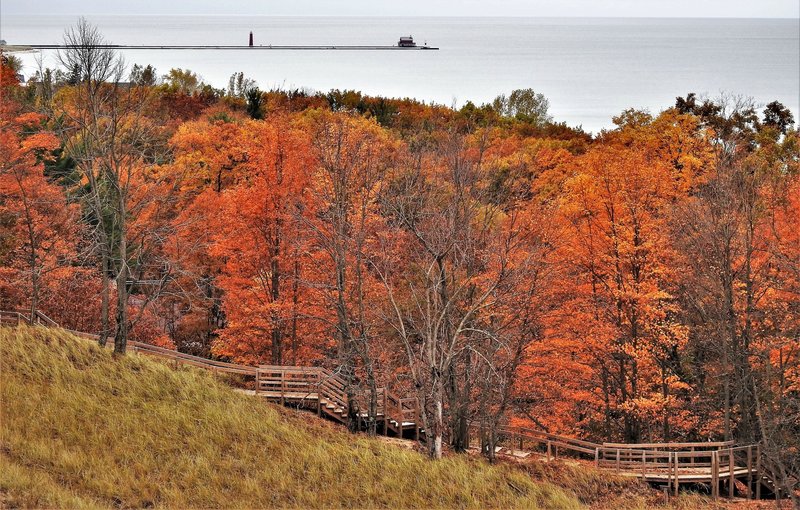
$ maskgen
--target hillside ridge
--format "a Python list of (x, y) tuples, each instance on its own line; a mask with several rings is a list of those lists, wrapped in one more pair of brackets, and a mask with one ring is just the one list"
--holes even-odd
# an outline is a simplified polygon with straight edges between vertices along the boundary
[(181, 507), (408, 508), (415, 507), (478, 508), (578, 508), (579, 500), (551, 484), (534, 482), (522, 472), (460, 456), (433, 463), (418, 453), (338, 431), (310, 419), (293, 417), (259, 401), (239, 394), (209, 374), (194, 370), (175, 370), (147, 357), (112, 357), (111, 353), (61, 330), (22, 326), (0, 329), (1, 396), (3, 405), (0, 489), (8, 507)]

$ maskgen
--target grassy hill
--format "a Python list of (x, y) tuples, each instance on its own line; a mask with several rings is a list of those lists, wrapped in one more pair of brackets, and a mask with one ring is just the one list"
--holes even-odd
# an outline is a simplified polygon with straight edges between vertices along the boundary
[(95, 345), (58, 330), (22, 327), (0, 329), (0, 506), (90, 508), (101, 507), (225, 507), (254, 508), (275, 507), (324, 508), (337, 507), (378, 508), (440, 507), (457, 508), (577, 508), (581, 503), (571, 494), (547, 482), (536, 482), (520, 470), (459, 456), (434, 463), (420, 454), (360, 436), (349, 435), (341, 429), (312, 418), (297, 417), (261, 401), (235, 392), (209, 374), (190, 369), (176, 370), (141, 355), (116, 359)]

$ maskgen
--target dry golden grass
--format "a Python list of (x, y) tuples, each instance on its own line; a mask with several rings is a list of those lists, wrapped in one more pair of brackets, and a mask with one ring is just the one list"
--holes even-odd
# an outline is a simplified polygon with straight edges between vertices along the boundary
[(579, 500), (549, 483), (535, 482), (522, 471), (505, 466), (491, 466), (480, 460), (458, 457), (433, 462), (418, 453), (318, 424), (316, 420), (289, 416), (254, 398), (237, 393), (208, 374), (193, 369), (175, 370), (146, 357), (130, 356), (114, 359), (109, 352), (60, 330), (22, 327), (0, 329), (0, 507), (97, 508), (113, 507), (222, 508), (580, 508)]

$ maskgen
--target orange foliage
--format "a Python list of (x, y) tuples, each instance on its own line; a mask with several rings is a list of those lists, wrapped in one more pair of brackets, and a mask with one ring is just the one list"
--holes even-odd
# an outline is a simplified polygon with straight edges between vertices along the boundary
[(52, 133), (39, 131), (43, 116), (30, 113), (20, 114), (18, 104), (5, 98), (0, 105), (0, 216), (2, 223), (0, 233), (3, 249), (0, 253), (4, 263), (0, 269), (0, 302), (4, 308), (39, 308), (49, 286), (64, 271), (56, 271), (74, 254), (77, 230), (77, 207), (66, 203), (65, 195), (60, 187), (48, 181), (43, 172), (44, 166), (40, 159), (59, 146), (58, 141)]
[[(484, 422), (500, 417), (566, 434), (637, 441), (719, 436), (742, 409), (721, 399), (729, 383), (752, 369), (772, 395), (793, 396), (800, 392), (800, 353), (796, 333), (800, 327), (800, 189), (797, 132), (783, 136), (763, 126), (738, 130), (737, 148), (726, 155), (717, 140), (725, 127), (706, 117), (671, 109), (655, 116), (630, 109), (614, 119), (617, 127), (593, 138), (559, 124), (535, 129), (473, 106), (459, 112), (414, 101), (370, 98), (351, 91), (326, 95), (273, 91), (263, 94), (265, 120), (251, 120), (212, 95), (187, 95), (154, 87), (148, 125), (164, 145), (131, 162), (128, 231), (132, 251), (131, 316), (138, 318), (133, 338), (244, 363), (353, 364), (354, 379), (420, 390), (435, 378), (451, 415)], [(44, 177), (42, 162), (59, 143), (43, 126), (48, 120), (4, 99), (0, 112), (0, 303), (2, 307), (39, 306), (70, 327), (97, 331), (100, 287), (98, 271), (70, 263), (82, 248), (77, 206), (68, 204), (64, 190)], [(69, 111), (79, 99), (71, 87), (62, 87), (54, 99)], [(160, 295), (135, 281), (155, 282), (166, 273)], [(17, 86), (4, 66), (3, 87)], [(441, 339), (458, 329), (449, 347)], [(734, 357), (726, 348), (743, 345)], [(467, 314), (478, 298), (486, 301)]]

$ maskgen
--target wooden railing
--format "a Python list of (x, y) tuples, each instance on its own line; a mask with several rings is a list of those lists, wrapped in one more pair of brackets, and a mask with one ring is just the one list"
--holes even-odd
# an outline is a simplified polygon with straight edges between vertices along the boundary
[(15, 326), (21, 324), (30, 324), (30, 318), (22, 312), (14, 311), (0, 311), (0, 326)]
[[(558, 458), (560, 453), (568, 452), (573, 455), (592, 458), (597, 450), (601, 445), (592, 442), (549, 433), (539, 430), (521, 427), (502, 426), (497, 429), (498, 445), (508, 445), (509, 448), (521, 450), (543, 448), (548, 460)], [(478, 432), (478, 428), (474, 426), (473, 431)]]
[(664, 445), (657, 449), (638, 449), (618, 446), (598, 448), (595, 464), (600, 468), (609, 469), (618, 472), (633, 472), (648, 481), (665, 483), (677, 493), (679, 483), (710, 483), (713, 498), (719, 496), (720, 481), (727, 481), (729, 496), (733, 498), (736, 478), (745, 478), (749, 496), (760, 498), (760, 477), (762, 473), (760, 462), (761, 457), (759, 445), (731, 446), (729, 441), (712, 446), (707, 443), (702, 443), (703, 450), (696, 450), (700, 447), (696, 443), (693, 450), (680, 450), (679, 443), (674, 446)]
[(0, 311), (0, 326), (5, 325), (16, 325), (21, 324), (40, 325), (52, 327), (58, 327), (57, 323), (38, 310), (31, 316), (28, 311)]
[[(593, 459), (597, 468), (625, 474), (635, 475), (643, 480), (665, 486), (677, 494), (680, 484), (702, 483), (709, 486), (713, 497), (718, 498), (721, 482), (726, 482), (729, 497), (733, 497), (737, 479), (746, 484), (748, 497), (761, 498), (761, 480), (765, 474), (761, 464), (761, 454), (759, 445), (734, 446), (734, 441), (630, 444), (622, 443), (595, 443), (522, 427), (501, 426), (496, 431), (497, 446), (520, 452), (541, 451), (548, 461), (564, 455)], [(470, 433), (477, 434), (478, 428), (473, 426)]]

